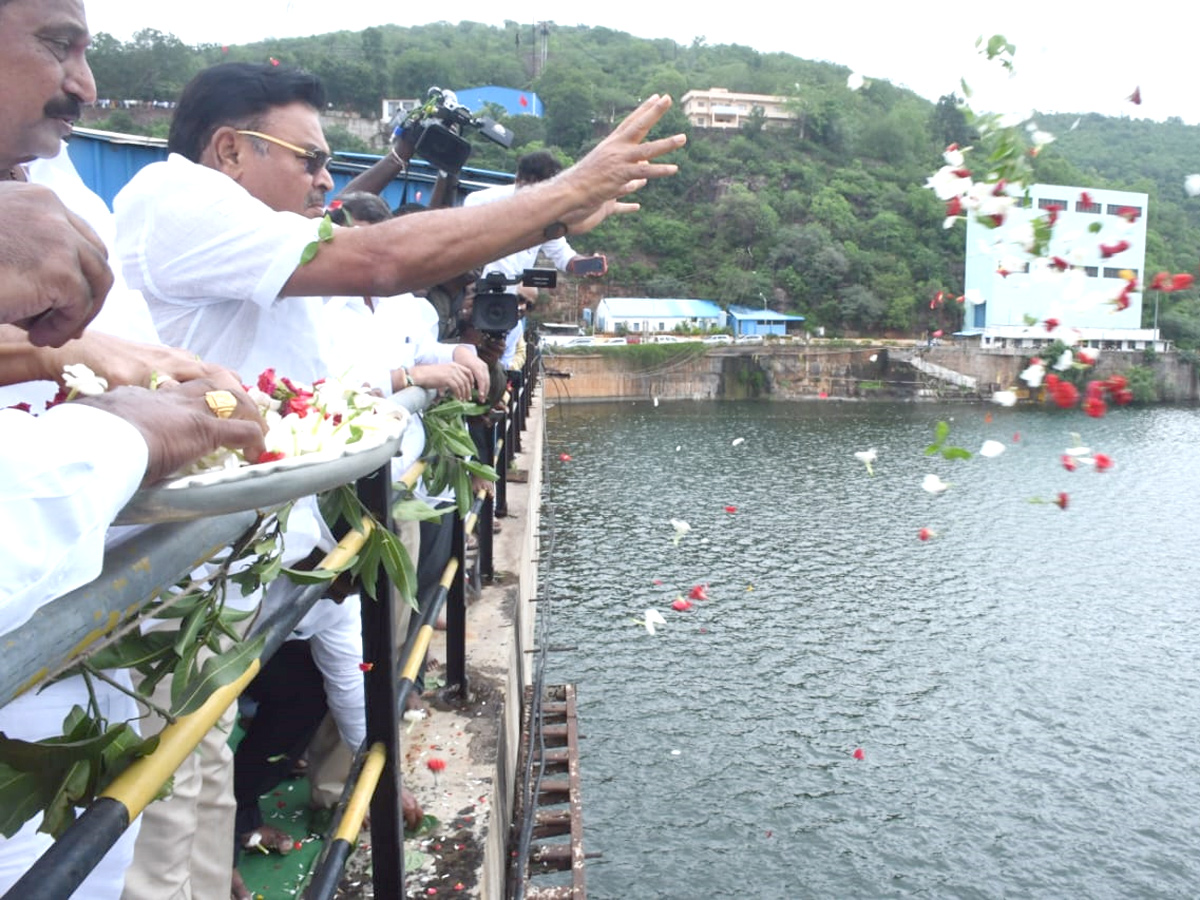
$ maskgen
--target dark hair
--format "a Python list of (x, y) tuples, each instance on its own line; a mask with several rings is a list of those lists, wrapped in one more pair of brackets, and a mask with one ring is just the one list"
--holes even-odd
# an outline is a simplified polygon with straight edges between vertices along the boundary
[(317, 110), (323, 109), (326, 102), (325, 92), (319, 77), (293, 67), (236, 62), (216, 65), (200, 72), (185, 86), (175, 110), (168, 137), (168, 150), (197, 162), (215, 131), (225, 125), (252, 129), (260, 118), (274, 108), (297, 102), (305, 103)]
[(361, 191), (356, 191), (339, 196), (335, 202), (339, 204), (334, 208), (330, 208), (329, 213), (332, 223), (340, 225), (373, 224), (388, 220), (393, 216), (387, 203), (378, 195)]
[(548, 151), (543, 150), (527, 154), (519, 158), (517, 166), (516, 181), (519, 183), (532, 184), (547, 180), (558, 174), (564, 166)]

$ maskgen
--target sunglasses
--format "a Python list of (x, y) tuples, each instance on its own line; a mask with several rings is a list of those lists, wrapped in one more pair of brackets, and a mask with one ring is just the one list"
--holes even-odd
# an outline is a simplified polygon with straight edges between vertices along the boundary
[(237, 130), (236, 133), (264, 140), (292, 151), (297, 157), (305, 160), (305, 168), (308, 175), (314, 176), (323, 169), (327, 168), (332, 158), (330, 154), (320, 150), (306, 149), (270, 135), (252, 130)]

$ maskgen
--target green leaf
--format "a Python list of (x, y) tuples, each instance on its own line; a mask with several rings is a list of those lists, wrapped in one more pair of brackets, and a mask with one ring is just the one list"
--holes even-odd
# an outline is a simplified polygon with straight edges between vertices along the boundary
[(318, 227), (318, 239), (322, 242), (327, 242), (332, 240), (333, 236), (333, 224), (330, 216), (327, 213), (322, 219)]
[(93, 762), (80, 760), (70, 767), (60, 782), (59, 786), (46, 805), (44, 817), (38, 831), (48, 833), (57, 838), (75, 821), (75, 804), (88, 794), (88, 784), (91, 779)]
[(386, 572), (403, 599), (415, 610), (418, 609), (415, 596), (417, 579), (415, 568), (407, 550), (395, 535), (381, 529), (383, 550), (382, 559)]
[(1099, 222), (1092, 222), (1088, 227), (1089, 233), (1095, 234), (1101, 232), (1103, 225)]
[(301, 571), (284, 567), (282, 571), (290, 580), (297, 584), (310, 585), (333, 581), (339, 576), (340, 570), (315, 569), (307, 571)]
[(160, 659), (170, 651), (175, 636), (172, 632), (154, 631), (144, 634), (135, 632), (124, 636), (115, 642), (91, 654), (88, 658), (88, 662), (93, 668), (100, 669), (125, 668), (139, 668)]
[(172, 710), (178, 706), (188, 684), (197, 677), (196, 658), (200, 649), (200, 644), (195, 644), (187, 649), (186, 655), (182, 656), (172, 673), (171, 690), (171, 706)]
[(187, 715), (199, 709), (215, 691), (239, 678), (260, 655), (265, 642), (265, 635), (239, 644), (226, 652), (207, 659), (196, 676), (188, 680), (176, 698), (173, 690), (172, 714), (179, 716)]
[(939, 421), (935, 428), (935, 443), (940, 446), (948, 437), (950, 430), (949, 422), (943, 421)]
[(442, 512), (423, 501), (415, 499), (398, 500), (393, 506), (391, 512), (393, 519), (400, 521), (435, 521), (441, 518)]
[(209, 609), (205, 606), (196, 608), (189, 616), (185, 618), (178, 631), (174, 645), (174, 651), (181, 658), (185, 656), (191, 646), (195, 644), (198, 637), (208, 618)]
[(20, 830), (26, 822), (43, 809), (52, 794), (52, 786), (47, 784), (47, 773), (20, 771), (0, 762), (0, 835), (9, 839)]
[(947, 447), (942, 450), (943, 457), (948, 460), (961, 459), (967, 459), (972, 456), (971, 452), (961, 447)]
[(360, 561), (352, 571), (360, 579), (364, 592), (373, 599), (377, 599), (376, 588), (379, 566), (381, 561), (382, 549), (380, 537), (382, 530), (377, 528), (372, 531), (365, 544), (362, 551)]
[(317, 254), (319, 247), (319, 243), (315, 241), (306, 245), (303, 250), (300, 257), (300, 265), (304, 265), (310, 262)]

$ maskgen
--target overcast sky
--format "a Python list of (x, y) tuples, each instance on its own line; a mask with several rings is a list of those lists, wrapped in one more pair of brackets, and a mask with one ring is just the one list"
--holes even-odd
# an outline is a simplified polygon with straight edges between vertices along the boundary
[[(91, 29), (128, 40), (136, 30), (147, 27), (174, 34), (187, 43), (245, 43), (272, 37), (293, 37), (386, 24), (415, 25), (440, 19), (501, 25), (505, 19), (526, 23), (547, 20), (563, 25), (604, 26), (648, 38), (670, 38), (686, 45), (699, 36), (708, 44), (737, 43), (765, 52), (782, 51), (804, 58), (840, 63), (868, 77), (882, 77), (934, 99), (957, 88), (960, 76), (979, 91), (977, 106), (1003, 112), (1032, 107), (1047, 112), (1087, 112), (1155, 119), (1177, 116), (1190, 123), (1200, 123), (1200, 94), (1195, 87), (1195, 38), (1186, 25), (1186, 7), (1155, 0), (1120, 5), (1053, 0), (1030, 4), (871, 0), (796, 4), (751, 0), (728, 4), (695, 4), (691, 16), (679, 15), (680, 5), (611, 0), (590, 4), (469, 0), (437, 6), (363, 0), (334, 5), (325, 0), (206, 0), (201, 4), (158, 0), (85, 0)], [(1017, 78), (1005, 82), (979, 70), (974, 57), (974, 39), (1000, 32), (1016, 45)], [(1140, 86), (1143, 103), (1138, 107), (1124, 99)]]

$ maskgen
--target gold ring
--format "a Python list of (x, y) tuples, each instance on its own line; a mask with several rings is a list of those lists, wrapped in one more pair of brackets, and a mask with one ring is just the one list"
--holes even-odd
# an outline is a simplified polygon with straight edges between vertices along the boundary
[(230, 418), (237, 405), (236, 399), (229, 391), (223, 390), (207, 391), (204, 396), (205, 401), (208, 406), (218, 418), (225, 419)]

